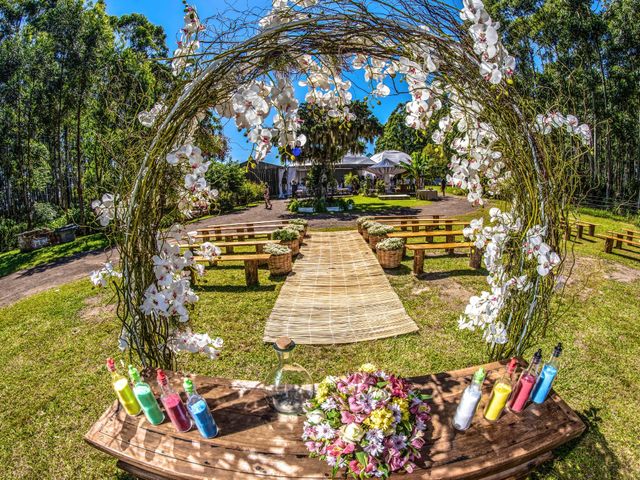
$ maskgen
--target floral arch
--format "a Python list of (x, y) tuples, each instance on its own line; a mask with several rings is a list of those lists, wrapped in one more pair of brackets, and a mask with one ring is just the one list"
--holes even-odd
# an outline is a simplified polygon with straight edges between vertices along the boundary
[(393, 1), (273, 0), (273, 8), (264, 15), (248, 15), (204, 26), (193, 7), (186, 5), (182, 39), (171, 64), (180, 84), (172, 95), (138, 118), (151, 132), (135, 178), (123, 181), (118, 191), (93, 204), (101, 223), (110, 223), (120, 253), (121, 275), (108, 266), (93, 275), (98, 284), (113, 275), (118, 296), (118, 315), (123, 324), (121, 342), (146, 365), (173, 366), (177, 350), (201, 351), (215, 358), (220, 341), (190, 332), (187, 326), (191, 304), (198, 300), (189, 283), (191, 270), (199, 270), (189, 253), (181, 254), (173, 239), (179, 240), (187, 233), (175, 220), (188, 215), (194, 204), (214, 198), (203, 177), (209, 162), (197, 146), (196, 127), (208, 111), (235, 121), (255, 145), (252, 157), (260, 162), (275, 144), (285, 156), (304, 146), (305, 138), (297, 133), (299, 126), (294, 81), (307, 88), (305, 100), (326, 108), (327, 114), (348, 123), (352, 84), (343, 77), (350, 71), (364, 69), (372, 100), (402, 89), (410, 94), (407, 123), (415, 129), (425, 129), (437, 111), (440, 118), (433, 142), (446, 144), (451, 154), (449, 180), (468, 191), (469, 202), (483, 205), (487, 194), (502, 201), (503, 209), (493, 208), (488, 226), (477, 219), (466, 232), (482, 250), (489, 275), (487, 290), (472, 298), (460, 319), (460, 327), (481, 331), (494, 358), (520, 353), (544, 330), (549, 320), (557, 270), (566, 251), (561, 231), (569, 216), (576, 178), (575, 165), (590, 146), (590, 128), (554, 110), (540, 114), (514, 88), (516, 62), (499, 41), (499, 25), (491, 19), (480, 0), (465, 1), (461, 12), (436, 0)]

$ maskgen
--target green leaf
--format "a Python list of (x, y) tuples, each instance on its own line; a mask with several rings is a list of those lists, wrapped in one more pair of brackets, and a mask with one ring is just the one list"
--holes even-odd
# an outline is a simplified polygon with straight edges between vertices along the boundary
[(355, 454), (358, 461), (363, 467), (366, 467), (367, 463), (367, 457), (366, 453), (362, 451), (359, 451)]

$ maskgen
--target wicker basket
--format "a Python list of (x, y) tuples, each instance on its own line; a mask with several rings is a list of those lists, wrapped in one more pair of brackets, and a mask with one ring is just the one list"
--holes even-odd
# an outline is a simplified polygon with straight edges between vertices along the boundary
[(369, 243), (370, 248), (375, 251), (376, 247), (378, 243), (379, 242), (388, 237), (385, 235), (381, 236), (369, 235), (368, 241)]
[(299, 254), (299, 241), (297, 238), (296, 240), (286, 241), (280, 241), (280, 244), (283, 245), (288, 246), (291, 250), (292, 255), (295, 256)]
[(365, 241), (368, 242), (369, 238), (369, 234), (367, 229), (363, 228), (362, 231), (362, 235)]
[(269, 270), (271, 275), (285, 275), (291, 272), (292, 268), (292, 252), (286, 254), (280, 255), (271, 255), (268, 261)]
[(359, 224), (357, 224), (357, 229), (359, 234), (362, 235), (363, 235), (363, 229), (361, 225)]
[(378, 249), (376, 253), (379, 262), (382, 268), (389, 269), (397, 268), (400, 266), (403, 254), (403, 249), (391, 250), (382, 250)]

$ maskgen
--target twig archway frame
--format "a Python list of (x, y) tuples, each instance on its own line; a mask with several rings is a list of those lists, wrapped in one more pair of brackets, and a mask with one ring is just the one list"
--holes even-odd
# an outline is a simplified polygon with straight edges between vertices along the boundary
[[(275, 142), (286, 150), (305, 141), (295, 134), (297, 101), (291, 98), (292, 80), (303, 80), (310, 90), (306, 101), (316, 101), (348, 124), (349, 83), (341, 75), (362, 67), (373, 88), (372, 96), (389, 94), (385, 79), (397, 92), (405, 82), (413, 100), (406, 106), (412, 126), (423, 129), (437, 110), (442, 113), (434, 141), (446, 144), (451, 154), (451, 182), (469, 190), (469, 201), (481, 204), (487, 191), (503, 203), (502, 209), (492, 209), (489, 226), (477, 220), (466, 233), (485, 251), (489, 289), (471, 300), (460, 320), (460, 327), (482, 330), (493, 358), (519, 354), (543, 333), (549, 321), (557, 267), (566, 249), (561, 233), (568, 222), (576, 180), (576, 164), (587, 148), (588, 128), (554, 111), (540, 116), (532, 107), (533, 101), (518, 94), (511, 78), (513, 61), (496, 38), (494, 24), (479, 1), (465, 3), (460, 22), (457, 10), (437, 0), (299, 1), (274, 0), (274, 8), (253, 27), (252, 15), (202, 26), (193, 8), (186, 6), (185, 39), (172, 63), (181, 82), (176, 91), (152, 112), (144, 112), (146, 124), (153, 125), (153, 135), (136, 176), (114, 195), (116, 228), (123, 277), (115, 282), (125, 342), (145, 365), (174, 366), (177, 347), (175, 333), (188, 318), (183, 301), (175, 307), (171, 300), (181, 295), (194, 299), (183, 270), (191, 261), (166, 245), (167, 238), (185, 233), (178, 227), (167, 228), (189, 200), (210, 196), (193, 172), (203, 169), (199, 151), (194, 154), (194, 127), (207, 111), (236, 120), (256, 144), (254, 156), (258, 161)], [(262, 100), (276, 111), (274, 127), (268, 128)], [(168, 273), (180, 286), (169, 291), (163, 281)], [(187, 176), (184, 186), (175, 168)], [(98, 204), (98, 213), (108, 207)], [(178, 342), (189, 343), (183, 336)]]

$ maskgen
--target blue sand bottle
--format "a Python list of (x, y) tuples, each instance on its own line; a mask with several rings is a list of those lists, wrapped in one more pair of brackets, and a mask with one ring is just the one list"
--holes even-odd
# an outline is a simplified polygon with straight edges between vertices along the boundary
[(540, 404), (545, 401), (550, 391), (553, 382), (557, 375), (559, 364), (559, 358), (563, 350), (562, 343), (558, 343), (553, 352), (549, 361), (545, 364), (540, 373), (537, 381), (531, 393), (531, 399), (533, 403)]
[(188, 397), (187, 404), (188, 409), (200, 434), (205, 438), (214, 438), (218, 433), (218, 429), (205, 399), (197, 393), (193, 384), (192, 380), (187, 378), (184, 381), (183, 385)]

